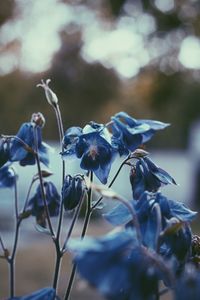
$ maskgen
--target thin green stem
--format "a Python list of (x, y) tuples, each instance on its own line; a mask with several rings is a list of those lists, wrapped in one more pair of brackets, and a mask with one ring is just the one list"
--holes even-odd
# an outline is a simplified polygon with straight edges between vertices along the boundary
[[(92, 184), (88, 191), (87, 205), (85, 218), (83, 227), (81, 235), (82, 240), (84, 238), (87, 231), (87, 229), (89, 224), (90, 218), (92, 211), (91, 205), (92, 201)], [(70, 277), (68, 285), (65, 296), (64, 300), (68, 300), (70, 296), (71, 291), (73, 284), (76, 273), (76, 265), (74, 262)], [(90, 177), (90, 181), (93, 182), (93, 172), (91, 171)]]
[(156, 246), (156, 252), (159, 253), (160, 245), (160, 235), (162, 228), (161, 210), (159, 204), (157, 203), (155, 204), (154, 204), (152, 209), (155, 211), (156, 215), (157, 224), (156, 231), (156, 236), (155, 240)]
[[(58, 126), (59, 134), (60, 143), (62, 151), (62, 152), (64, 151), (63, 144), (63, 140), (64, 132), (62, 118), (61, 114), (58, 103), (54, 108), (56, 116)], [(56, 239), (59, 241), (62, 226), (63, 212), (63, 205), (61, 204), (60, 212), (59, 217), (57, 231), (56, 235)], [(65, 176), (65, 162), (62, 158), (62, 185), (64, 184)]]
[[(62, 226), (63, 215), (64, 209), (62, 201), (61, 203), (60, 210), (59, 214), (57, 230), (55, 239), (56, 251), (56, 258), (54, 275), (53, 284), (53, 288), (56, 290), (58, 282), (60, 267), (61, 262), (63, 254), (61, 249), (60, 248), (60, 237)], [(60, 143), (62, 151), (63, 153), (63, 144), (62, 142), (64, 134), (63, 124), (61, 115), (58, 103), (57, 105), (53, 106), (55, 111), (57, 122), (58, 126)], [(62, 158), (62, 185), (64, 184), (65, 176), (65, 162)]]
[(38, 170), (39, 179), (40, 183), (41, 193), (44, 205), (44, 207), (46, 215), (48, 226), (53, 240), (55, 240), (55, 236), (51, 221), (48, 207), (44, 187), (42, 172), (41, 168), (40, 161), (38, 153), (38, 142), (37, 131), (37, 127), (35, 127), (34, 130), (34, 137), (35, 147), (35, 151), (34, 153)]
[(5, 256), (5, 258), (8, 262), (7, 252), (8, 254), (8, 252), (4, 244), (2, 237), (0, 235), (0, 244), (4, 254)]
[(67, 245), (68, 241), (71, 236), (74, 226), (79, 215), (80, 211), (85, 195), (85, 194), (84, 192), (75, 211), (73, 218), (71, 222), (70, 228), (69, 229), (64, 243), (62, 248), (62, 252), (64, 252), (67, 247)]
[[(131, 159), (130, 153), (126, 158), (126, 159), (123, 160), (118, 169), (116, 173), (108, 186), (108, 188), (112, 187), (112, 186), (117, 178), (122, 168), (126, 163), (127, 161)], [(91, 208), (91, 210), (94, 210), (100, 203), (104, 197), (102, 195), (95, 203)]]
[(126, 200), (122, 197), (117, 195), (114, 199), (120, 202), (125, 205), (128, 209), (132, 216), (132, 222), (135, 228), (137, 236), (138, 241), (141, 246), (142, 242), (142, 237), (140, 227), (137, 216), (136, 212), (133, 206), (130, 202)]
[(11, 256), (7, 258), (10, 268), (10, 296), (11, 298), (14, 297), (15, 293), (15, 259), (17, 248), (18, 241), (19, 235), (19, 229), (22, 219), (19, 219), (18, 208), (18, 204), (17, 185), (17, 180), (15, 179), (14, 191), (15, 203), (15, 222), (16, 220), (15, 229), (15, 234), (13, 248)]
[(31, 190), (33, 185), (36, 180), (36, 179), (33, 178), (30, 184), (27, 194), (24, 204), (23, 211), (22, 209), (22, 214), (25, 212), (28, 204), (28, 202), (30, 195)]

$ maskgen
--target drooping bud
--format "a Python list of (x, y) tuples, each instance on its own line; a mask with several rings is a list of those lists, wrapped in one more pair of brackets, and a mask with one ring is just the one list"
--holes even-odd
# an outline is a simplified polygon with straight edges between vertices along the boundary
[(86, 186), (82, 176), (78, 175), (77, 175), (73, 177), (71, 175), (67, 175), (65, 179), (64, 184), (62, 190), (62, 195), (63, 203), (65, 210), (71, 210), (75, 208), (78, 205), (82, 198), (84, 193), (84, 191), (86, 188)]
[(38, 126), (42, 128), (44, 127), (45, 123), (45, 119), (42, 113), (38, 112), (39, 113), (33, 113), (31, 118), (31, 122), (36, 124)]
[(42, 79), (40, 84), (37, 84), (37, 87), (41, 87), (43, 88), (45, 92), (46, 98), (49, 104), (55, 107), (58, 103), (58, 99), (55, 93), (49, 88), (49, 83), (52, 81), (49, 79), (47, 79), (46, 82), (46, 84), (43, 79)]

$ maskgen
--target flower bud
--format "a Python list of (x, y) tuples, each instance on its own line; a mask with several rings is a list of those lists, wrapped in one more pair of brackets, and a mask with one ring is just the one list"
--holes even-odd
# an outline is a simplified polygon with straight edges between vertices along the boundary
[(79, 203), (81, 200), (83, 196), (84, 191), (86, 188), (85, 183), (84, 185), (83, 177), (79, 175), (77, 175), (73, 177), (71, 175), (67, 175), (65, 179), (64, 184), (62, 190), (62, 197), (65, 210), (71, 210), (75, 208)]
[(43, 88), (45, 92), (46, 98), (49, 104), (55, 107), (57, 105), (58, 101), (58, 99), (55, 93), (49, 88), (49, 84), (51, 81), (52, 80), (48, 79), (47, 78), (46, 83), (45, 83), (42, 78), (41, 83), (42, 84), (37, 84), (37, 87), (41, 87)]
[(31, 118), (31, 122), (36, 124), (38, 126), (42, 128), (44, 127), (45, 123), (45, 119), (42, 113), (38, 112), (39, 113), (33, 113)]

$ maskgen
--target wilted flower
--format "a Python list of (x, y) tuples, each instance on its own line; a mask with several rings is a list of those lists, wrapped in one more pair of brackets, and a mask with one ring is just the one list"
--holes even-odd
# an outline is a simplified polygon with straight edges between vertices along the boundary
[(47, 78), (46, 83), (45, 83), (43, 79), (42, 79), (40, 84), (37, 84), (37, 87), (41, 87), (43, 88), (45, 92), (46, 98), (49, 104), (55, 107), (57, 105), (58, 101), (58, 99), (55, 93), (49, 88), (49, 84), (51, 81), (52, 80), (48, 79)]
[[(36, 143), (37, 142), (37, 145), (39, 157), (41, 161), (42, 162), (46, 165), (48, 165), (49, 161), (48, 154), (48, 146), (44, 143), (42, 142), (42, 138), (41, 127), (39, 126), (38, 125), (35, 129), (35, 123), (31, 122), (27, 122), (22, 124), (16, 136), (16, 137), (20, 139), (32, 149), (35, 149)], [(19, 161), (20, 165), (24, 166), (27, 165), (31, 165), (35, 164), (35, 157), (33, 153), (28, 151), (20, 140), (16, 139), (13, 139), (10, 149), (10, 160), (13, 161)], [(37, 141), (36, 141), (35, 137), (34, 130), (36, 130), (37, 137)]]
[(6, 165), (0, 168), (0, 188), (6, 187), (10, 188), (10, 187), (14, 186), (15, 182), (17, 178), (15, 171), (10, 166)]
[(172, 184), (176, 184), (175, 180), (164, 170), (155, 165), (148, 157), (143, 157), (145, 158), (141, 158), (137, 161), (136, 166), (131, 168), (130, 176), (130, 180), (134, 199), (138, 199), (143, 193), (144, 191), (155, 192), (163, 185)]
[(93, 171), (97, 177), (103, 184), (107, 184), (107, 179), (116, 153), (112, 146), (111, 147), (110, 135), (107, 129), (102, 125), (93, 122), (84, 127), (81, 135), (81, 131), (79, 127), (76, 128), (74, 127), (67, 131), (64, 138), (66, 150), (62, 155), (69, 155), (74, 154), (81, 159), (80, 167), (85, 170), (89, 171)]
[(154, 135), (156, 131), (166, 128), (170, 124), (168, 124), (153, 120), (138, 120), (131, 117), (125, 112), (118, 112), (115, 116), (111, 118), (112, 121), (110, 126), (113, 133), (112, 142), (118, 149), (120, 155), (126, 154), (130, 151), (134, 151), (137, 148), (142, 144), (147, 142)]
[(77, 175), (73, 177), (71, 175), (67, 175), (65, 178), (64, 184), (62, 188), (62, 199), (65, 210), (71, 210), (75, 208), (81, 200), (83, 196), (84, 192), (84, 191), (86, 188), (84, 181), (82, 176), (78, 175)]
[[(32, 215), (35, 216), (39, 224), (45, 225), (42, 223), (45, 222), (46, 217), (44, 200), (43, 199), (42, 194), (41, 187), (39, 184), (38, 186), (35, 194), (29, 201), (27, 210), (30, 210)], [(47, 205), (50, 217), (51, 216), (56, 216), (59, 214), (60, 202), (60, 195), (59, 195), (55, 186), (52, 182), (44, 182), (44, 187), (46, 198)]]

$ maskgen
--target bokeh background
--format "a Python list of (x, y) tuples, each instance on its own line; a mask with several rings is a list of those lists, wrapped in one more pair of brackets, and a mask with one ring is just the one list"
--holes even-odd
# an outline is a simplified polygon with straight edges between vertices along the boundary
[[(47, 104), (41, 89), (35, 88), (41, 79), (52, 78), (51, 86), (58, 96), (65, 129), (73, 125), (83, 126), (92, 119), (100, 123), (107, 122), (112, 115), (122, 110), (137, 118), (155, 119), (172, 124), (168, 129), (157, 134), (148, 145), (148, 149), (157, 163), (171, 173), (179, 184), (177, 188), (165, 189), (170, 196), (188, 203), (194, 207), (200, 207), (198, 201), (200, 192), (198, 186), (200, 175), (200, 35), (200, 1), (194, 0), (64, 0), (0, 0), (0, 132), (6, 134), (15, 134), (21, 123), (30, 120), (31, 113), (39, 111), (45, 115), (46, 123), (44, 130), (44, 139), (52, 141), (57, 140), (58, 136), (55, 117), (52, 109)], [(18, 294), (40, 287), (43, 283), (36, 268), (33, 278), (25, 273), (25, 268), (21, 267), (22, 278), (30, 278), (26, 284), (18, 283)], [(7, 287), (4, 283), (6, 276), (6, 265), (0, 263), (0, 297), (6, 297)], [(8, 238), (12, 234), (6, 230), (9, 224), (7, 216), (1, 214), (0, 228)], [(18, 255), (24, 257), (22, 251), (28, 251), (25, 241)], [(49, 285), (49, 275), (43, 274), (45, 284)], [(84, 287), (79, 284), (82, 298)], [(0, 200), (6, 200), (4, 190)], [(39, 247), (35, 236), (34, 247)], [(24, 192), (22, 183), (20, 191)], [(32, 251), (36, 255), (38, 251)], [(95, 224), (93, 228), (99, 227)]]

